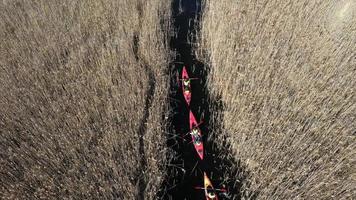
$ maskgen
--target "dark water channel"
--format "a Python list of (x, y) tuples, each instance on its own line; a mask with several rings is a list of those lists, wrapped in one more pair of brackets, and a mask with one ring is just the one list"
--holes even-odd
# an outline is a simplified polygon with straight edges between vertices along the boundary
[[(169, 148), (168, 157), (172, 158), (167, 170), (167, 175), (164, 181), (158, 196), (161, 199), (170, 199), (175, 200), (192, 199), (196, 200), (205, 199), (204, 191), (195, 189), (196, 186), (203, 187), (203, 172), (207, 173), (215, 188), (220, 188), (224, 185), (229, 191), (229, 197), (219, 195), (219, 199), (239, 199), (240, 195), (235, 191), (239, 191), (240, 186), (237, 180), (226, 178), (227, 174), (235, 177), (238, 172), (236, 165), (237, 161), (229, 159), (228, 161), (217, 155), (228, 154), (228, 148), (217, 148), (214, 139), (222, 129), (219, 123), (219, 117), (221, 117), (222, 106), (219, 99), (214, 99), (210, 96), (206, 86), (206, 79), (209, 72), (208, 68), (202, 63), (197, 61), (192, 51), (192, 45), (195, 41), (195, 36), (198, 31), (197, 26), (200, 20), (202, 7), (201, 0), (173, 0), (172, 11), (176, 35), (171, 37), (171, 48), (175, 53), (174, 61), (170, 66), (169, 72), (171, 77), (170, 88), (170, 106), (172, 110), (169, 118), (170, 124), (168, 128), (170, 134), (166, 144)], [(204, 161), (200, 160), (191, 142), (182, 140), (181, 136), (189, 131), (189, 109), (193, 112), (198, 121), (202, 120), (203, 122), (200, 127), (203, 136), (204, 148)], [(191, 81), (192, 98), (190, 107), (186, 104), (180, 87), (176, 77), (177, 74), (181, 75), (183, 66), (186, 66), (189, 76), (195, 78), (200, 79)]]

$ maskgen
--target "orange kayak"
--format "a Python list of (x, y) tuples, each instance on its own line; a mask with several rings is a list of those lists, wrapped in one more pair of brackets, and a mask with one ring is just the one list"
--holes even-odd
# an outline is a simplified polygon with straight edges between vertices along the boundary
[(216, 194), (213, 186), (206, 173), (204, 171), (204, 184), (206, 200), (218, 200), (217, 194)]

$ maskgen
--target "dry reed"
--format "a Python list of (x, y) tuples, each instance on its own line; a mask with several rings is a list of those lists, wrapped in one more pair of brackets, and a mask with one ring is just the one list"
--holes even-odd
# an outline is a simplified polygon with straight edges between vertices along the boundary
[[(29, 1), (21, 0), (0, 2), (0, 133), (1, 164), (0, 173), (0, 199), (133, 199), (139, 196), (152, 200), (160, 184), (166, 160), (165, 153), (164, 120), (162, 116), (166, 99), (168, 82), (165, 71), (169, 61), (169, 51), (167, 41), (167, 32), (170, 26), (170, 3), (156, 0), (121, 0), (117, 1), (107, 0), (64, 0), (60, 1), (50, 0)], [(145, 146), (140, 149), (141, 141)]]
[(200, 59), (209, 64), (211, 69), (208, 86), (215, 97), (221, 97), (224, 106), (222, 117), (224, 128), (220, 141), (226, 135), (231, 146), (232, 155), (239, 159), (249, 172), (248, 176), (242, 187), (243, 199), (248, 199), (257, 194), (257, 199), (356, 199), (355, 155), (356, 143), (355, 138), (356, 128), (356, 3), (351, 0), (338, 1), (334, 0), (298, 1), (264, 0), (260, 1), (206, 0), (202, 22), (202, 28), (197, 50)]

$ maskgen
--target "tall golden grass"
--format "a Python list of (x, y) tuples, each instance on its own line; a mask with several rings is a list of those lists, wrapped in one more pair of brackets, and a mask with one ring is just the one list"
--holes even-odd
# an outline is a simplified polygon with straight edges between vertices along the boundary
[(234, 157), (240, 160), (249, 173), (240, 191), (243, 195), (242, 199), (248, 199), (257, 194), (257, 199), (354, 199), (356, 195), (356, 178), (355, 174), (356, 154), (356, 23), (356, 3), (351, 0), (318, 0), (314, 1), (304, 0), (298, 1), (264, 0), (260, 1), (206, 0), (197, 52), (200, 58), (210, 65), (210, 72), (208, 86), (213, 95), (221, 98), (224, 105), (222, 116), (224, 131), (219, 140), (227, 136)]
[(2, 199), (131, 199), (138, 198), (153, 199), (163, 176), (166, 159), (164, 130), (165, 124), (162, 113), (166, 109), (162, 103), (166, 101), (168, 80), (165, 71), (169, 61), (169, 51), (167, 41), (167, 34), (170, 29), (170, 2), (154, 0), (86, 0), (40, 0), (36, 1), (14, 0), (15, 1), (0, 1), (0, 134), (1, 164), (0, 195)]

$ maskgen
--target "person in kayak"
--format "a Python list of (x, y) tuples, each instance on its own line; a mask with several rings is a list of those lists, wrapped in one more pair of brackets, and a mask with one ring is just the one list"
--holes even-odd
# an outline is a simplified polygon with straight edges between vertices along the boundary
[(215, 199), (216, 197), (216, 195), (213, 188), (210, 186), (208, 186), (206, 190), (207, 190), (207, 195), (209, 199)]
[(184, 79), (183, 81), (184, 91), (185, 93), (189, 93), (190, 91), (190, 79)]
[(197, 128), (193, 128), (193, 129), (190, 134), (193, 136), (194, 140), (194, 144), (199, 145), (201, 144), (201, 135), (200, 137), (199, 132)]

